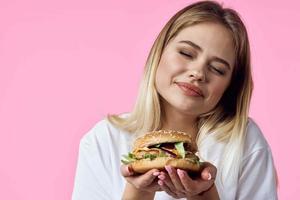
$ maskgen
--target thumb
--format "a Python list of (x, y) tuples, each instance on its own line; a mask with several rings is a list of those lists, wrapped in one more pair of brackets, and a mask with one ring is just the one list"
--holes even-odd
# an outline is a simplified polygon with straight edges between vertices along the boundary
[(208, 181), (213, 180), (216, 178), (217, 168), (213, 165), (207, 162), (204, 164), (204, 168), (201, 173), (201, 178)]
[(134, 175), (134, 172), (131, 166), (132, 165), (121, 165), (120, 169), (122, 176), (127, 177)]
[(146, 173), (141, 175), (138, 179), (138, 181), (140, 185), (145, 187), (146, 186), (150, 185), (154, 180), (160, 173), (159, 170), (155, 169), (153, 169), (146, 172)]

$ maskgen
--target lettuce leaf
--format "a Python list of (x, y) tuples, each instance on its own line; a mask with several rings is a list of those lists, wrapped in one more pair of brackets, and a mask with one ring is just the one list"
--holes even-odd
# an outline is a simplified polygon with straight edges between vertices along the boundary
[(185, 154), (186, 154), (184, 147), (184, 143), (182, 142), (177, 142), (176, 144), (175, 142), (175, 147), (178, 152), (182, 158), (185, 158)]
[(121, 162), (124, 164), (129, 164), (135, 161), (136, 161), (136, 160), (135, 156), (131, 153), (128, 153), (128, 155), (123, 155), (123, 159), (122, 157)]
[(149, 154), (145, 154), (144, 157), (144, 159), (148, 159), (152, 160), (156, 158), (157, 156), (158, 155)]

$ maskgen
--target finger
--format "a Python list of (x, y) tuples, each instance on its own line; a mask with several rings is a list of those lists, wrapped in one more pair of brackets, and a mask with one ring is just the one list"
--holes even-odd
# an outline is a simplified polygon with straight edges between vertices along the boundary
[(191, 179), (186, 171), (178, 169), (178, 176), (180, 177), (182, 184), (184, 187), (187, 193), (185, 193), (189, 196), (193, 196), (201, 193), (208, 190), (213, 185), (214, 181), (212, 180), (203, 180), (203, 179), (199, 177), (199, 178), (195, 180)]
[(198, 184), (198, 182), (190, 178), (187, 172), (183, 170), (179, 169), (177, 169), (177, 173), (185, 190), (186, 190), (188, 195), (191, 196), (195, 195), (196, 194), (201, 193), (199, 192), (198, 192), (196, 187)]
[(171, 181), (175, 187), (177, 191), (182, 192), (184, 192), (184, 188), (179, 177), (178, 176), (175, 168), (171, 166), (165, 166), (165, 170), (166, 169), (171, 180)]
[(164, 181), (160, 180), (158, 180), (158, 184), (163, 191), (164, 191), (171, 196), (175, 198), (178, 198), (176, 193), (175, 193), (171, 190), (170, 189), (165, 183)]
[(176, 190), (176, 189), (171, 180), (169, 176), (169, 175), (164, 172), (160, 172), (160, 176), (159, 174), (158, 178), (163, 181), (170, 190), (175, 192)]
[(121, 165), (120, 169), (122, 176), (127, 177), (134, 175), (134, 172), (131, 166), (132, 165)]
[(203, 180), (209, 180), (207, 181), (214, 180), (216, 178), (217, 170), (217, 168), (213, 165), (207, 162), (204, 164), (204, 168), (201, 173), (201, 176)]
[(159, 170), (155, 169), (153, 169), (148, 171), (144, 174), (143, 174), (136, 178), (135, 183), (136, 186), (141, 187), (145, 187), (150, 185), (159, 174)]
[(206, 191), (212, 187), (216, 178), (217, 170), (217, 168), (212, 164), (208, 162), (204, 162), (206, 163), (203, 163), (203, 171), (202, 169), (201, 174), (202, 181), (200, 180), (198, 181), (203, 183), (198, 185), (198, 190)]
[(163, 189), (161, 189), (159, 184), (158, 186), (157, 180), (156, 182), (156, 178), (148, 187), (147, 185), (147, 190), (150, 191), (160, 191)]

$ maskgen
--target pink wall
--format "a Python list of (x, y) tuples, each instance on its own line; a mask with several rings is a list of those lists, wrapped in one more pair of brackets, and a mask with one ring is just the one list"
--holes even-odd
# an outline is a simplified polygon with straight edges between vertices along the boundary
[[(130, 111), (137, 93), (137, 87), (146, 58), (153, 41), (167, 19), (179, 9), (193, 1), (183, 0), (174, 1), (170, 0), (148, 1), (132, 0), (128, 1), (70, 0), (26, 0), (0, 1), (0, 199), (11, 200), (70, 200), (76, 164), (79, 140), (91, 127), (107, 113)], [(299, 104), (300, 100), (299, 89), (300, 84), (299, 49), (299, 36), (300, 4), (295, 1), (228, 0), (223, 3), (238, 10), (241, 14), (248, 28), (251, 42), (255, 87), (251, 110), (251, 115), (261, 127), (272, 148), (280, 180), (279, 195), (280, 199), (299, 199), (300, 162), (296, 160), (299, 150)]]

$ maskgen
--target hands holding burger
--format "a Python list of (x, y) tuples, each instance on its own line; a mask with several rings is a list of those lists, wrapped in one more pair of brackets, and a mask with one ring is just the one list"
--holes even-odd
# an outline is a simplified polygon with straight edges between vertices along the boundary
[(126, 185), (123, 199), (153, 199), (156, 191), (164, 191), (174, 198), (201, 199), (219, 199), (214, 184), (214, 180), (216, 176), (216, 168), (211, 164), (207, 162), (200, 162), (198, 157), (196, 154), (196, 148), (192, 144), (192, 140), (189, 134), (176, 131), (165, 131), (161, 130), (151, 132), (137, 139), (134, 144), (133, 151), (123, 158), (122, 161), (125, 164), (121, 166), (121, 172), (129, 184)]

